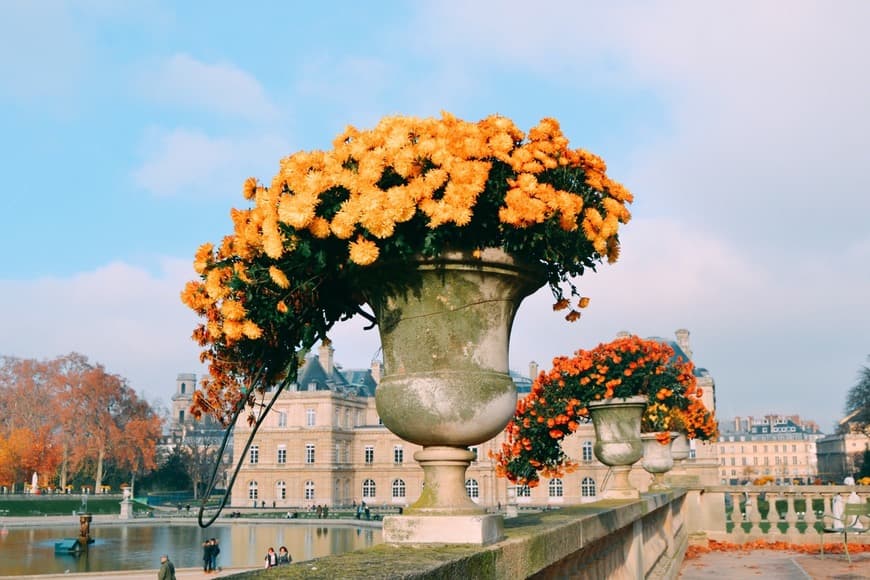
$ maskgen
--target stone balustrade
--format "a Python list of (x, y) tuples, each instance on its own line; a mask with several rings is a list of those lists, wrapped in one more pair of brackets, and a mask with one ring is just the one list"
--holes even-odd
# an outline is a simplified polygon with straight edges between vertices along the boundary
[[(513, 579), (530, 578), (641, 578), (670, 579), (677, 578), (688, 543), (686, 519), (686, 492), (680, 488), (668, 492), (645, 494), (635, 500), (606, 500), (552, 510), (528, 513), (504, 520), (505, 537), (499, 542), (486, 546), (460, 545), (396, 545), (384, 544), (367, 549), (295, 564), (281, 569), (281, 578), (374, 578), (398, 577), (410, 579), (447, 578)], [(253, 571), (233, 577), (244, 578), (265, 577), (272, 571)]]
[[(838, 496), (845, 502), (853, 492), (862, 501), (870, 500), (870, 488), (859, 486), (735, 486), (687, 485), (687, 494), (689, 530), (693, 537), (704, 537), (715, 540), (742, 543), (757, 540), (781, 541), (797, 544), (820, 542), (818, 529), (832, 524), (832, 520), (824, 515), (833, 513), (834, 498)], [(870, 534), (850, 538), (850, 541), (870, 543)]]
[[(640, 500), (605, 500), (547, 511), (527, 513), (504, 521), (505, 539), (487, 546), (401, 545), (384, 545), (298, 564), (282, 570), (282, 578), (334, 578), (399, 577), (413, 579), (456, 577), (469, 578), (561, 578), (565, 577), (670, 579), (678, 576), (687, 545), (712, 539), (740, 544), (756, 540), (781, 541), (798, 544), (818, 544), (819, 535), (815, 528), (823, 523), (823, 514), (832, 512), (834, 497), (839, 495), (845, 502), (853, 491), (863, 501), (870, 499), (870, 488), (842, 486), (727, 486), (684, 483), (668, 492), (641, 494)], [(856, 542), (870, 542), (869, 534), (853, 537)], [(238, 577), (258, 578), (263, 572), (253, 571)]]

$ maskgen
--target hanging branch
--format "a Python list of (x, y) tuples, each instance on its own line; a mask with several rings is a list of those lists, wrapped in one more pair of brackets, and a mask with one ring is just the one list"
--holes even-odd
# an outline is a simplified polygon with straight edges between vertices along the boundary
[(224, 494), (216, 511), (205, 524), (203, 518), (207, 503), (213, 492), (216, 484), (218, 472), (220, 468), (229, 437), (235, 427), (238, 417), (243, 410), (247, 402), (246, 398), (241, 400), (234, 411), (231, 424), (226, 428), (211, 477), (199, 508), (197, 520), (200, 528), (207, 528), (220, 516), (228, 500), (237, 476), (255, 436), (263, 421), (282, 392), (297, 377), (298, 365), (298, 358), (294, 357), (284, 380), (279, 383), (274, 394), (254, 424), (252, 430), (238, 459)]

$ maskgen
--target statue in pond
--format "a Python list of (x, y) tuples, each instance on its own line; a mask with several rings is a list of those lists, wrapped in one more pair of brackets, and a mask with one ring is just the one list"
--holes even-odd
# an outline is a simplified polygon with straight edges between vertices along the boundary
[(87, 550), (89, 544), (94, 541), (90, 538), (90, 524), (92, 520), (91, 514), (81, 514), (79, 518), (80, 520), (80, 533), (78, 539), (78, 549), (83, 550)]

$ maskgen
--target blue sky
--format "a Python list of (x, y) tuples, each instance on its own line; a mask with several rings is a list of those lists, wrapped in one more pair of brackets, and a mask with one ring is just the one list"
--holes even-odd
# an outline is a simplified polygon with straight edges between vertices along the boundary
[[(622, 260), (581, 279), (581, 289), (593, 300), (580, 322), (570, 326), (550, 310), (546, 291), (526, 300), (515, 325), (510, 359), (517, 370), (611, 339), (620, 330), (670, 337), (677, 328), (689, 328), (696, 362), (710, 370), (717, 382), (720, 415), (800, 414), (830, 429), (870, 350), (870, 134), (867, 23), (870, 6), (863, 2), (815, 3), (710, 3), (678, 2), (620, 3), (418, 2), (91, 2), (6, 2), (0, 28), (0, 164), (6, 187), (0, 199), (0, 241), (5, 249), (0, 292), (6, 310), (0, 333), (0, 354), (42, 358), (78, 351), (126, 378), (150, 400), (169, 399), (177, 372), (202, 372), (190, 333), (196, 322), (177, 299), (198, 245), (230, 233), (229, 208), (244, 206), (240, 186), (248, 175), (269, 181), (280, 157), (296, 150), (326, 147), (347, 124), (370, 128), (385, 114), (437, 115), (444, 109), (469, 120), (500, 112), (527, 130), (543, 116), (557, 117), (572, 144), (603, 155), (611, 175), (635, 192), (634, 219), (623, 231)], [(336, 358), (347, 367), (367, 366), (378, 347), (377, 335), (352, 322), (335, 330)]]

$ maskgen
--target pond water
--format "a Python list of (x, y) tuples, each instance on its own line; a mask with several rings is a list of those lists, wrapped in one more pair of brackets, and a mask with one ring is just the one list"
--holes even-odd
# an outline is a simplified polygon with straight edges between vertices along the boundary
[(286, 546), (295, 562), (369, 547), (382, 542), (381, 529), (352, 526), (321, 526), (302, 524), (249, 524), (215, 525), (203, 530), (195, 524), (157, 522), (147, 525), (91, 525), (91, 537), (95, 540), (87, 553), (78, 556), (54, 553), (54, 541), (77, 537), (78, 524), (62, 527), (10, 528), (0, 535), (0, 576), (45, 574), (52, 573), (158, 569), (160, 554), (167, 553), (178, 568), (202, 566), (202, 543), (208, 538), (217, 538), (221, 549), (217, 565), (224, 567), (262, 566), (266, 551), (271, 545), (277, 553), (279, 546)]

